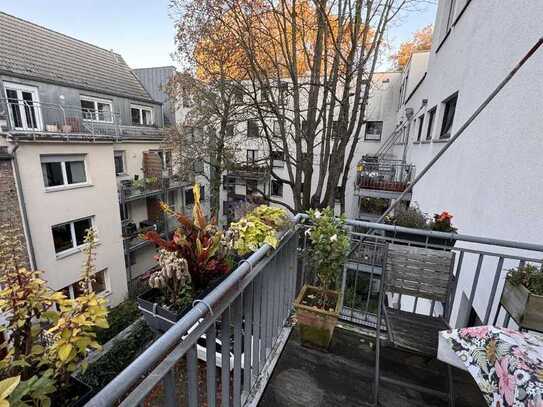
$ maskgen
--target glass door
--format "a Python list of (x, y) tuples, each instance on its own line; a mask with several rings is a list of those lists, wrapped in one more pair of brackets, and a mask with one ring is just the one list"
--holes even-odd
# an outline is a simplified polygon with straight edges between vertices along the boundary
[(42, 126), (39, 108), (39, 103), (37, 89), (29, 87), (5, 84), (6, 94), (12, 127), (18, 130), (40, 130)]

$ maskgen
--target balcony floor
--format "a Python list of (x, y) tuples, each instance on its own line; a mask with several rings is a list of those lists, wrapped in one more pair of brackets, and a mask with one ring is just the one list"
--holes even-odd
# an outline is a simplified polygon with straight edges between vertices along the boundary
[[(329, 353), (310, 349), (301, 346), (297, 332), (293, 330), (261, 399), (259, 407), (337, 406), (346, 407), (361, 406), (364, 402), (369, 403), (372, 396), (371, 385), (373, 381), (374, 353), (369, 343), (374, 341), (357, 333), (337, 327)], [(384, 376), (402, 380), (441, 391), (446, 390), (446, 365), (433, 359), (427, 363), (424, 358), (388, 347), (383, 347), (381, 354), (381, 368)], [(403, 406), (447, 406), (446, 400), (403, 387), (381, 382), (380, 397), (380, 405), (390, 407)], [(453, 368), (456, 406), (468, 406), (473, 407), (487, 406), (469, 373)]]

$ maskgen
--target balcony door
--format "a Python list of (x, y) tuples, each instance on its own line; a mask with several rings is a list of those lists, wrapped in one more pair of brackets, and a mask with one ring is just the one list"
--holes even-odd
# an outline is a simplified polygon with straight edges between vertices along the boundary
[(41, 116), (39, 108), (39, 101), (37, 88), (16, 84), (4, 83), (7, 101), (9, 109), (10, 120), (13, 128), (17, 130), (41, 130), (42, 128)]

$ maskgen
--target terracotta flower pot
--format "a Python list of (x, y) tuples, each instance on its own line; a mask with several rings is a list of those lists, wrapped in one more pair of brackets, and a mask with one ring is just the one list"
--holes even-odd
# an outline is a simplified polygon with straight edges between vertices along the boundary
[(326, 291), (327, 295), (335, 301), (335, 305), (332, 311), (319, 308), (315, 306), (309, 306), (303, 303), (307, 301), (308, 296), (315, 295), (319, 295), (323, 293), (322, 289), (314, 286), (304, 285), (294, 304), (296, 312), (297, 324), (299, 328), (301, 340), (304, 346), (314, 347), (322, 349), (327, 349), (330, 344), (337, 321), (339, 317), (341, 303), (338, 291)]

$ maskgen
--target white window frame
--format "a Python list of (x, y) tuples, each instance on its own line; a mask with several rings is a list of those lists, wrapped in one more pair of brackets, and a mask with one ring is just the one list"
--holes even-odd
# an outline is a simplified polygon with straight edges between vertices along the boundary
[[(7, 101), (8, 99), (7, 90), (12, 90), (17, 92), (18, 106), (23, 127), (15, 127), (14, 118), (10, 106), (8, 106), (9, 117), (14, 129), (19, 130), (34, 130), (41, 131), (43, 128), (43, 124), (39, 98), (38, 88), (36, 87), (7, 82), (3, 82), (4, 90), (4, 95)], [(34, 106), (33, 108), (35, 113), (37, 125), (36, 127), (30, 127), (26, 120), (26, 115), (24, 109), (24, 104), (22, 101), (22, 92), (27, 92), (32, 93)]]
[[(112, 100), (107, 99), (103, 99), (96, 97), (80, 95), (80, 100), (91, 102), (93, 102), (94, 106), (94, 111), (93, 118), (91, 119), (85, 117), (85, 113), (82, 108), (82, 117), (84, 121), (92, 121), (104, 123), (113, 123), (113, 116), (114, 116)], [(110, 120), (100, 120), (100, 114), (98, 110), (98, 103), (107, 104), (110, 106), (110, 113), (111, 115)]]
[(57, 258), (61, 258), (71, 254), (79, 252), (84, 245), (85, 244), (77, 245), (77, 240), (75, 232), (75, 228), (74, 223), (83, 220), (90, 219), (91, 227), (95, 228), (95, 222), (94, 215), (85, 217), (57, 224), (51, 225), (51, 237), (53, 237), (53, 228), (55, 227), (62, 226), (68, 224), (70, 225), (70, 230), (72, 241), (72, 247), (63, 251), (56, 253), (54, 246), (54, 238), (52, 242), (53, 244), (53, 250)]
[[(54, 186), (46, 186), (44, 182), (44, 187), (46, 192), (53, 191), (68, 189), (84, 186), (87, 186), (91, 184), (90, 181), (86, 157), (86, 154), (76, 155), (44, 155), (40, 155), (40, 165), (42, 173), (42, 180), (43, 178), (43, 167), (41, 167), (41, 164), (48, 163), (61, 163), (61, 168), (63, 180), (63, 184)], [(86, 181), (77, 183), (68, 183), (66, 168), (66, 163), (71, 161), (83, 161)]]
[[(153, 108), (148, 106), (132, 104), (130, 104), (130, 110), (134, 109), (136, 109), (140, 111), (140, 121), (139, 125), (152, 126), (154, 125), (154, 115)], [(143, 123), (143, 111), (145, 110), (150, 112), (151, 122), (152, 123), (148, 124)], [(130, 122), (133, 126), (134, 124), (132, 120), (132, 112), (130, 111)]]

